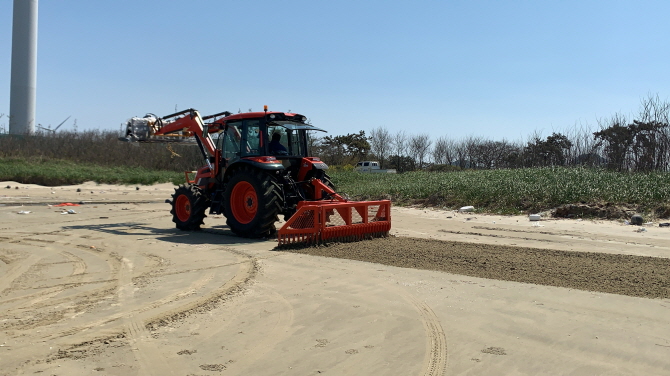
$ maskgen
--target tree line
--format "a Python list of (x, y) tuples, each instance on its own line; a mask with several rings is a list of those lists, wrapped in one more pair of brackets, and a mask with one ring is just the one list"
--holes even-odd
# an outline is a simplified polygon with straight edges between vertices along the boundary
[(538, 131), (531, 134), (526, 141), (493, 140), (485, 137), (471, 136), (458, 140), (444, 136), (435, 138), (426, 133), (411, 134), (404, 130), (393, 133), (381, 126), (371, 130), (368, 137), (363, 129), (358, 133), (335, 136), (315, 137), (310, 140), (312, 152), (328, 164), (335, 166), (353, 165), (362, 160), (379, 160), (383, 168), (394, 168), (401, 172), (419, 170), (495, 169), (558, 166), (578, 166), (599, 167), (617, 171), (670, 171), (670, 102), (660, 100), (658, 95), (642, 98), (638, 114), (630, 119), (620, 113), (598, 120), (598, 130), (594, 132), (586, 126), (575, 126), (563, 132), (555, 132), (543, 138)]

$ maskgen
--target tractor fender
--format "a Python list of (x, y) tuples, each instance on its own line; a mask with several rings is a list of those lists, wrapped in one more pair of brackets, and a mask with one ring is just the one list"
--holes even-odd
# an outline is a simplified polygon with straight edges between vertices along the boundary
[(302, 158), (300, 167), (298, 175), (298, 181), (303, 181), (309, 171), (314, 170), (327, 170), (328, 168), (327, 164), (323, 162), (317, 157), (306, 157)]

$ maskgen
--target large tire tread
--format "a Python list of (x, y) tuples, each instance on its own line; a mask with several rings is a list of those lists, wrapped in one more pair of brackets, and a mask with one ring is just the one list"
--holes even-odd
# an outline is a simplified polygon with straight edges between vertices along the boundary
[[(250, 238), (262, 238), (274, 235), (276, 232), (275, 224), (278, 220), (278, 214), (282, 211), (283, 205), (283, 198), (280, 186), (273, 177), (259, 170), (244, 166), (232, 173), (227, 183), (224, 193), (224, 213), (227, 219), (227, 224), (234, 233), (240, 236)], [(258, 202), (258, 209), (254, 218), (248, 224), (240, 223), (235, 217), (231, 208), (231, 195), (235, 185), (243, 181), (251, 184), (255, 189)]]
[[(175, 192), (172, 196), (172, 207), (170, 212), (173, 216), (172, 220), (176, 225), (177, 228), (184, 231), (193, 231), (200, 230), (201, 225), (203, 225), (206, 217), (205, 211), (209, 206), (208, 200), (202, 191), (198, 186), (191, 184), (184, 184), (175, 189)], [(190, 206), (190, 216), (187, 218), (182, 218), (180, 219), (177, 206), (180, 201), (184, 199), (188, 199)]]

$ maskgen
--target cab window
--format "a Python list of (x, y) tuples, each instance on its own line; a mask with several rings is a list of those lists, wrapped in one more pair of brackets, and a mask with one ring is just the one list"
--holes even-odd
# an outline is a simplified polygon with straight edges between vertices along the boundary
[(242, 133), (242, 145), (241, 156), (256, 156), (260, 155), (260, 152), (262, 143), (261, 139), (262, 135), (260, 131), (260, 119), (253, 119), (251, 120), (246, 120), (243, 128), (244, 130)]
[(238, 158), (240, 149), (241, 131), (242, 123), (240, 120), (235, 122), (228, 122), (226, 130), (224, 134), (218, 138), (217, 143), (217, 147), (222, 150), (222, 157), (227, 160), (234, 159)]
[(289, 154), (294, 155), (303, 155), (302, 144), (300, 134), (301, 130), (294, 130), (289, 132)]
[(279, 125), (274, 124), (269, 124), (267, 130), (268, 128), (268, 140), (272, 139), (273, 134), (277, 133), (280, 134), (280, 143), (288, 150), (288, 155), (297, 156), (303, 155), (302, 146), (299, 130), (292, 130)]

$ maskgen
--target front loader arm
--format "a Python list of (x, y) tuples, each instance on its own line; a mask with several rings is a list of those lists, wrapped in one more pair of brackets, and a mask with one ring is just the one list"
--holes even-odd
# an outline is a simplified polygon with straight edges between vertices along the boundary
[(126, 124), (126, 131), (124, 137), (120, 137), (119, 140), (129, 142), (180, 142), (184, 141), (188, 138), (194, 137), (202, 154), (202, 156), (209, 169), (206, 173), (211, 176), (215, 176), (219, 173), (220, 151), (216, 150), (216, 146), (209, 134), (211, 130), (217, 131), (218, 129), (205, 124), (199, 112), (192, 108), (178, 112), (159, 118), (152, 114), (148, 114), (143, 118), (132, 117)]
[(216, 148), (213, 141), (209, 135), (208, 127), (204, 124), (203, 120), (198, 111), (193, 109), (189, 109), (180, 112), (165, 116), (160, 119), (161, 124), (154, 134), (157, 136), (180, 132), (190, 132), (195, 136), (205, 156), (214, 156), (216, 152)]
[[(159, 118), (158, 127), (154, 133), (155, 137), (180, 132), (185, 135), (190, 135), (194, 136), (205, 162), (209, 168), (209, 176), (215, 176), (218, 174), (220, 153), (216, 150), (216, 146), (209, 134), (209, 128), (205, 125), (203, 120), (198, 111), (194, 109), (189, 109)], [(214, 157), (214, 164), (211, 157)]]

